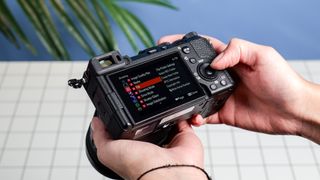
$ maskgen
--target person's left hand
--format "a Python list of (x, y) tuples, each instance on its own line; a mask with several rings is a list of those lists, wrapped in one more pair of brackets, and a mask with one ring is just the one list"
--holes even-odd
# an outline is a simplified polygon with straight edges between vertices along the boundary
[[(132, 140), (126, 140), (122, 139), (118, 140), (113, 140), (105, 129), (104, 125), (100, 119), (95, 117), (92, 121), (93, 138), (97, 149), (97, 155), (100, 162), (111, 169), (119, 175), (126, 179), (136, 179), (145, 172), (153, 168), (170, 164), (181, 164), (194, 165), (203, 168), (204, 164), (203, 146), (201, 142), (194, 132), (190, 125), (185, 121), (178, 122), (178, 132), (169, 144), (164, 148), (150, 143)], [(202, 172), (196, 169), (190, 168), (186, 169), (186, 173), (195, 171), (193, 174), (201, 173), (199, 177), (203, 177)], [(167, 173), (172, 170), (167, 170), (165, 177), (167, 177), (173, 172)], [(178, 177), (184, 177), (180, 174), (186, 174), (181, 172)], [(154, 180), (159, 178), (150, 178)], [(158, 173), (156, 177), (160, 177)]]

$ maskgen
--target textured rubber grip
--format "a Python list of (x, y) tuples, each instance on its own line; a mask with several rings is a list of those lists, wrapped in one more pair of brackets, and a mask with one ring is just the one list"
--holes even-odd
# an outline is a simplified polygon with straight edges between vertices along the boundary
[(204, 38), (201, 38), (193, 40), (190, 43), (195, 50), (199, 56), (200, 58), (207, 59), (214, 59), (216, 56), (216, 54), (213, 48), (209, 42), (205, 39)]

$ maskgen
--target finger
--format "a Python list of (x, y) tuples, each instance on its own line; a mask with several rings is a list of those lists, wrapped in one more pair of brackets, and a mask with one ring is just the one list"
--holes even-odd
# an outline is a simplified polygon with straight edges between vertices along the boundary
[(199, 138), (196, 135), (192, 128), (188, 122), (184, 120), (185, 121), (180, 121), (178, 124), (178, 129), (179, 131), (172, 140), (168, 146), (169, 147), (174, 148), (172, 147), (187, 148), (192, 148), (202, 143), (200, 142)]
[(169, 35), (161, 37), (158, 41), (157, 44), (160, 44), (166, 42), (172, 43), (172, 42), (182, 39), (184, 35), (182, 34), (178, 34), (174, 35)]
[(211, 44), (217, 52), (217, 53), (221, 53), (227, 46), (226, 44), (219, 40), (215, 38), (205, 35), (201, 35), (201, 36), (206, 38)]
[(97, 149), (97, 156), (100, 162), (112, 169), (112, 170), (117, 171), (116, 166), (118, 164), (112, 163), (118, 156), (118, 152), (120, 152), (116, 149), (119, 148), (116, 144), (112, 143), (115, 142), (107, 132), (103, 123), (99, 118), (95, 117), (94, 117), (91, 123), (93, 131), (93, 137), (94, 143)]
[(177, 127), (178, 125), (178, 131), (181, 132), (193, 131), (192, 127), (190, 125), (186, 120), (183, 120), (179, 122), (178, 123)]
[(212, 68), (217, 69), (219, 70), (228, 68), (233, 67), (239, 63), (241, 62), (242, 63), (251, 67), (256, 63), (256, 60), (255, 55), (258, 50), (259, 45), (258, 47), (257, 45), (247, 41), (239, 39), (232, 39), (227, 46), (224, 51), (217, 56), (211, 64)]
[(202, 116), (198, 114), (199, 115), (194, 116), (191, 120), (191, 124), (194, 126), (198, 127), (205, 124), (205, 122)]
[(103, 123), (99, 118), (95, 117), (92, 120), (91, 125), (93, 132), (92, 130), (93, 135), (93, 139), (96, 147), (98, 148), (96, 149), (100, 149), (100, 147), (102, 147), (110, 141), (112, 140), (112, 139), (108, 133), (106, 132), (105, 127)]
[[(222, 52), (226, 47), (226, 44), (225, 44), (219, 40), (215, 38), (205, 35), (199, 35), (207, 39), (212, 45), (217, 52), (218, 53)], [(157, 44), (160, 44), (166, 42), (172, 43), (173, 42), (181, 39), (185, 36), (182, 34), (177, 34), (173, 35), (170, 35), (162, 37), (158, 40)]]
[(190, 155), (190, 154), (194, 155), (199, 158), (197, 158), (193, 159), (192, 157), (191, 162), (186, 163), (195, 164), (193, 163), (203, 166), (203, 146), (200, 139), (198, 137), (192, 129), (190, 125), (185, 121), (181, 121), (178, 125), (180, 132), (177, 134), (175, 136), (168, 145), (167, 147), (168, 149), (166, 150), (173, 152), (173, 154), (177, 154), (177, 152), (181, 158), (182, 156), (182, 160), (185, 161), (189, 159)]
[(200, 115), (198, 115), (193, 118), (191, 122), (193, 126), (197, 126), (197, 127), (207, 124), (221, 124), (221, 122), (219, 118), (218, 112), (216, 113), (205, 118), (204, 118)]
[(217, 112), (201, 120), (202, 122), (202, 124), (221, 124), (221, 122), (219, 118), (219, 112)]

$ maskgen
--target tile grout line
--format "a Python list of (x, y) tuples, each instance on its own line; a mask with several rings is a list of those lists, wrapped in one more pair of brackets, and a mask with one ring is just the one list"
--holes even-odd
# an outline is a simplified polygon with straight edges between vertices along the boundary
[[(0, 148), (0, 150), (5, 150), (3, 149), (10, 150), (23, 150), (26, 148), (20, 147), (14, 147), (12, 148)], [(293, 147), (295, 146), (290, 146), (290, 149), (305, 149), (310, 147), (308, 146), (299, 146)], [(258, 148), (254, 146), (250, 147), (244, 147), (246, 146), (240, 147), (238, 145), (237, 149), (256, 149)], [(48, 150), (53, 148), (45, 147), (36, 147), (32, 149), (39, 150)], [(266, 149), (283, 149), (283, 147), (277, 146), (271, 147), (273, 146), (268, 146), (270, 147), (263, 147)], [(76, 150), (80, 148), (67, 147), (63, 147), (65, 148), (60, 148), (58, 149), (65, 150)], [(214, 149), (218, 149), (222, 150), (234, 148), (232, 147), (214, 147)], [(85, 134), (86, 132), (85, 130), (83, 133), (82, 131), (81, 134)], [(208, 146), (207, 148), (213, 148)], [(52, 134), (57, 134), (55, 133), (49, 133)], [(77, 132), (78, 135), (80, 132)]]
[[(14, 165), (15, 166), (11, 165), (7, 166), (0, 166), (0, 168), (13, 169), (20, 169), (24, 167), (22, 166)], [(28, 166), (28, 168), (48, 168), (49, 170), (50, 166), (48, 165), (44, 166), (40, 165), (30, 165), (32, 166)], [(290, 165), (288, 164), (268, 164), (268, 166), (277, 167), (287, 167)], [(314, 163), (309, 163), (311, 164), (300, 164), (294, 166), (296, 167), (314, 167)], [(53, 168), (73, 168), (74, 170), (74, 165), (58, 165)], [(245, 167), (255, 167), (260, 166), (262, 165), (258, 163), (256, 164), (243, 164), (240, 166)], [(234, 167), (234, 164), (217, 164), (216, 167)], [(89, 165), (81, 165), (80, 168), (88, 168), (93, 169), (91, 165), (92, 164), (87, 164)]]
[[(19, 169), (23, 168), (23, 166), (1, 166), (2, 169)], [(48, 169), (51, 167), (49, 166), (42, 166), (38, 165), (34, 165), (32, 166), (28, 166), (28, 168), (32, 168), (36, 169), (39, 168)], [(74, 170), (74, 166), (72, 165), (58, 165), (60, 166), (55, 166), (55, 168), (71, 168), (69, 169), (73, 168)], [(89, 165), (86, 165), (82, 166), (79, 167), (83, 168), (91, 168), (93, 167)]]
[[(87, 113), (84, 117), (83, 128), (83, 132), (85, 133), (83, 133), (81, 138), (80, 139), (80, 146), (78, 150), (80, 151), (79, 154), (78, 160), (76, 168), (76, 176), (75, 178), (76, 180), (79, 179), (79, 173), (81, 165), (81, 161), (82, 153), (84, 149), (83, 147), (86, 147), (82, 145), (84, 144), (82, 143), (87, 143), (85, 142), (86, 140), (86, 135), (87, 131), (85, 131), (87, 125), (87, 121), (86, 121), (88, 117)], [(86, 104), (88, 110), (89, 104), (89, 99)]]
[[(24, 80), (20, 89), (17, 100), (14, 106), (14, 111), (12, 115), (10, 117), (10, 121), (8, 126), (8, 130), (6, 134), (4, 139), (3, 146), (4, 150), (1, 152), (0, 153), (0, 163), (2, 162), (5, 150), (6, 145), (7, 146), (9, 135), (11, 132), (11, 131), (13, 124), (14, 119), (15, 119), (18, 107), (21, 100), (21, 96), (25, 85), (25, 80), (27, 76), (27, 73), (30, 67), (30, 64), (28, 63), (26, 68), (26, 72), (25, 72), (23, 80)], [(8, 69), (5, 72), (8, 73)], [(1, 84), (1, 88), (2, 86), (4, 84)], [(8, 67), (9, 65), (8, 64), (7, 69)], [(7, 76), (8, 74), (7, 74), (6, 75)]]
[[(78, 160), (76, 170), (75, 180), (79, 179), (79, 173), (81, 164), (79, 163), (81, 163), (81, 159), (83, 150), (83, 147), (86, 147), (82, 145), (84, 144), (85, 145), (86, 137), (86, 132), (87, 134), (86, 128), (87, 124), (87, 120), (89, 116), (88, 113), (89, 109), (89, 105), (90, 101), (89, 103), (90, 99), (89, 101), (87, 98), (85, 106), (86, 107), (85, 109), (84, 120), (82, 126), (82, 132), (84, 132), (81, 137), (80, 139), (80, 143)], [(84, 92), (84, 88), (82, 88), (80, 89), (77, 90), (83, 90)], [(94, 113), (93, 111), (92, 114)]]
[(262, 163), (266, 179), (267, 180), (271, 179), (269, 177), (269, 176), (266, 164), (264, 155), (263, 150), (261, 143), (260, 137), (259, 137), (258, 133), (256, 133), (257, 143), (258, 141), (258, 146), (260, 150), (260, 155), (262, 159)]
[[(41, 115), (42, 118), (58, 118), (61, 116), (57, 115)], [(80, 118), (84, 116), (79, 115), (64, 115), (64, 117), (73, 118)], [(18, 115), (14, 116), (17, 117), (24, 118), (22, 117), (28, 118), (32, 118), (35, 116), (33, 115)], [(12, 116), (4, 115), (0, 115), (0, 119), (2, 117), (7, 118), (5, 117), (10, 117)]]
[[(68, 103), (84, 103), (87, 101), (85, 100), (68, 100)], [(62, 101), (60, 100), (47, 100), (44, 102), (49, 103), (59, 103)], [(4, 100), (0, 102), (3, 103), (13, 103), (17, 101), (12, 100)], [(39, 101), (34, 100), (36, 101), (30, 100), (26, 100), (22, 102), (27, 103), (31, 103), (29, 104), (33, 103), (37, 103)]]
[[(5, 72), (0, 80), (0, 91), (2, 88), (2, 84), (4, 80), (4, 79), (7, 75), (8, 67), (8, 63), (6, 63), (5, 66), (4, 72)], [(4, 153), (5, 147), (4, 149), (5, 142), (1, 142), (3, 143), (1, 144), (0, 145), (3, 150), (1, 151), (0, 152), (0, 165), (2, 160), (1, 156), (2, 158), (2, 153)], [(5, 134), (8, 135), (9, 131), (6, 131)]]
[[(13, 169), (18, 169), (23, 168), (23, 166), (19, 166), (17, 165), (11, 166), (12, 165), (8, 166), (0, 166), (0, 168)], [(40, 165), (30, 165), (32, 166), (28, 166), (28, 168), (48, 168), (49, 170), (50, 166), (48, 165), (44, 166)], [(268, 166), (277, 167), (287, 167), (290, 165), (288, 164), (268, 164)], [(294, 166), (298, 167), (314, 167), (314, 163), (309, 163), (311, 164), (300, 164)], [(262, 165), (258, 163), (256, 164), (246, 164), (240, 165), (243, 167), (255, 167), (260, 166)], [(58, 165), (54, 167), (57, 168), (73, 168), (74, 170), (74, 165)], [(219, 164), (215, 166), (218, 167), (234, 167), (234, 164)], [(78, 167), (83, 168), (83, 167), (88, 168), (93, 169), (93, 168), (90, 163), (90, 165), (81, 165)]]
[[(320, 164), (319, 164), (320, 162), (317, 161), (317, 158), (315, 150), (310, 141), (309, 140), (308, 144), (311, 150), (313, 158), (314, 158), (317, 169), (318, 174), (320, 177)], [(307, 71), (307, 73), (311, 81), (314, 82), (314, 79), (310, 70), (306, 62), (304, 60), (304, 65)]]
[(205, 126), (206, 130), (205, 133), (207, 138), (207, 142), (208, 150), (210, 152), (207, 153), (209, 157), (207, 158), (209, 158), (210, 170), (211, 177), (214, 177), (214, 171), (213, 158), (210, 151), (211, 150), (210, 137), (210, 132), (208, 126)]
[[(35, 120), (33, 130), (31, 131), (31, 135), (28, 148), (27, 147), (27, 151), (23, 167), (20, 179), (23, 180), (24, 178), (25, 173), (27, 166), (28, 161), (30, 153), (33, 140), (35, 133), (36, 127), (39, 119), (41, 108), (43, 103), (43, 99), (45, 92), (47, 84), (47, 80), (45, 84), (44, 83), (43, 92), (41, 94), (41, 98), (39, 104), (39, 105), (36, 116), (35, 115)], [(46, 79), (48, 80), (49, 74), (51, 70), (51, 64), (53, 63), (50, 63), (49, 68), (50, 68), (47, 73)]]
[[(59, 140), (59, 136), (61, 131), (62, 122), (64, 115), (65, 111), (66, 101), (68, 93), (68, 89), (67, 82), (64, 83), (66, 83), (65, 88), (66, 92), (65, 90), (63, 101), (59, 118), (58, 128), (57, 135), (55, 142), (54, 149), (53, 147), (53, 152), (50, 165), (48, 176), (48, 179), (51, 180), (52, 178), (52, 173), (54, 165), (54, 162), (56, 154), (58, 144)], [(68, 79), (71, 77), (71, 72), (73, 68), (73, 64), (72, 62), (69, 70)]]
[(2, 84), (5, 78), (8, 74), (7, 75), (8, 70), (8, 66), (9, 66), (7, 62), (5, 65), (5, 67), (4, 72), (1, 77), (2, 77), (0, 80), (0, 90), (2, 88)]
[(289, 151), (285, 137), (286, 136), (282, 136), (282, 138), (284, 146), (286, 153), (287, 159), (288, 157), (288, 162), (290, 170), (292, 174), (293, 180), (297, 180), (295, 172), (293, 166)]
[[(31, 90), (39, 90), (40, 89), (41, 91), (42, 87), (34, 86), (28, 86), (28, 89)], [(47, 86), (51, 89), (60, 90), (60, 89), (66, 87), (64, 86)], [(5, 87), (5, 89), (10, 89), (8, 90), (12, 89), (15, 89), (20, 87), (18, 86), (7, 86), (9, 87)]]
[[(36, 76), (34, 77), (46, 75), (46, 73), (31, 73), (33, 74), (29, 74), (29, 78), (31, 75), (31, 77)], [(49, 77), (51, 75), (57, 77), (66, 77), (64, 76), (68, 75), (68, 73), (66, 74), (60, 73), (62, 74), (50, 74)], [(10, 76), (14, 77), (18, 76), (22, 76), (19, 74), (10, 74)], [(75, 75), (77, 75), (76, 73)]]
[(315, 162), (316, 168), (319, 176), (320, 178), (320, 165), (318, 161), (317, 162), (317, 158), (315, 150), (311, 143), (312, 142), (308, 142), (312, 155)]
[[(45, 134), (56, 134), (57, 132), (58, 131), (52, 130), (44, 130), (38, 131), (37, 129), (36, 133)], [(81, 133), (84, 131), (82, 130), (64, 130), (59, 132), (63, 133), (67, 133), (72, 134)], [(12, 130), (9, 132), (13, 132), (17, 134), (27, 134), (33, 132), (29, 130), (27, 131), (17, 130), (19, 131)], [(4, 134), (8, 132), (9, 131), (0, 131), (0, 134)]]
[(233, 128), (229, 131), (231, 131), (233, 146), (233, 149), (235, 157), (236, 165), (238, 174), (239, 180), (243, 179), (242, 178), (240, 167), (238, 155), (237, 150), (236, 143), (234, 130)]
[[(40, 150), (47, 151), (52, 150), (52, 147), (35, 147), (31, 149), (34, 150)], [(11, 150), (15, 151), (26, 150), (26, 148), (24, 147), (20, 147), (22, 148), (16, 147), (18, 148), (6, 148), (6, 150)], [(59, 148), (59, 150), (65, 150), (63, 151), (74, 150), (79, 150), (79, 148), (66, 147), (64, 148)], [(1, 148), (0, 150), (2, 150)]]

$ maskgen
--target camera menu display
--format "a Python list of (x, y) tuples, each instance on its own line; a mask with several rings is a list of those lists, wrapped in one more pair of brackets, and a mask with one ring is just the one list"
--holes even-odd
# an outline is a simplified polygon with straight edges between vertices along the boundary
[(186, 66), (178, 53), (176, 53), (148, 62), (142, 65), (133, 67), (116, 73), (111, 75), (110, 78), (116, 90), (128, 108), (132, 116), (137, 123), (147, 118), (155, 115), (159, 113), (193, 100), (204, 95), (202, 91), (187, 66)]

